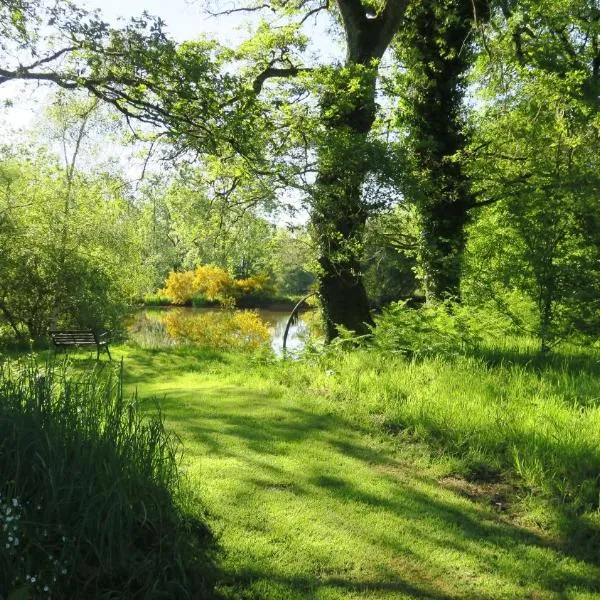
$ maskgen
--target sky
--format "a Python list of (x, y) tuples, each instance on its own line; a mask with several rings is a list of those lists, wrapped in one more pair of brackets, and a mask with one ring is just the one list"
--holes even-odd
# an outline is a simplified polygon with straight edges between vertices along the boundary
[[(119, 20), (141, 15), (145, 11), (153, 15), (161, 17), (165, 22), (167, 32), (178, 41), (192, 40), (204, 35), (214, 37), (224, 44), (234, 46), (246, 37), (252, 16), (245, 13), (238, 13), (217, 17), (209, 16), (204, 9), (205, 1), (199, 0), (75, 0), (75, 4), (91, 10), (100, 9), (103, 19), (113, 24), (118, 24)], [(0, 86), (0, 125), (6, 134), (16, 133), (33, 125), (40, 114), (40, 107), (49, 95), (48, 88), (32, 83), (10, 82)], [(340, 52), (332, 42), (322, 23), (307, 21), (311, 36), (315, 40), (313, 51), (322, 57), (329, 59), (340, 56)], [(218, 5), (220, 11), (233, 7), (233, 2), (225, 0), (213, 0), (212, 5)], [(3, 107), (5, 101), (10, 101), (13, 106)]]
[[(194, 39), (203, 34), (212, 34), (220, 40), (227, 43), (234, 43), (242, 37), (236, 32), (237, 28), (242, 26), (247, 17), (239, 13), (223, 18), (210, 17), (204, 13), (200, 1), (173, 0), (78, 0), (77, 4), (92, 9), (99, 8), (108, 22), (115, 22), (118, 17), (128, 17), (141, 15), (144, 10), (153, 15), (161, 17), (166, 23), (168, 32), (176, 39), (180, 41)], [(231, 2), (218, 2), (225, 10)]]
[[(117, 26), (121, 20), (141, 15), (145, 11), (152, 15), (161, 17), (165, 23), (168, 34), (178, 41), (192, 40), (204, 35), (218, 39), (223, 45), (236, 46), (246, 37), (255, 17), (246, 13), (238, 13), (217, 17), (209, 16), (204, 9), (205, 1), (199, 0), (74, 0), (77, 5), (90, 10), (99, 9), (104, 20)], [(5, 141), (14, 140), (21, 142), (28, 139), (27, 131), (35, 128), (37, 124), (44, 120), (44, 106), (48, 104), (56, 88), (44, 86), (31, 82), (8, 82), (0, 87), (0, 127), (3, 131)], [(305, 26), (312, 41), (310, 50), (322, 60), (341, 58), (342, 51), (334, 43), (324, 24), (313, 19), (308, 21)], [(130, 154), (119, 152), (116, 146), (108, 144), (107, 151), (113, 156), (122, 154), (120, 159), (132, 180), (136, 179), (136, 173), (142, 169), (143, 159), (132, 160)], [(233, 3), (225, 0), (213, 0), (212, 4), (222, 10), (233, 7)], [(293, 220), (303, 222), (306, 216), (301, 216)], [(2, 106), (8, 99), (12, 106)]]

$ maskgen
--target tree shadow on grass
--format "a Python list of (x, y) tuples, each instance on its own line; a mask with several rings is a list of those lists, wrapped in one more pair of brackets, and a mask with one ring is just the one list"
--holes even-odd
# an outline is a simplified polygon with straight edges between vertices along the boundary
[[(286, 591), (281, 597), (313, 598), (325, 590), (336, 590), (341, 594), (364, 594), (376, 597), (453, 598), (525, 597), (528, 588), (559, 598), (568, 587), (591, 593), (600, 593), (600, 571), (594, 567), (589, 552), (578, 552), (572, 543), (560, 548), (530, 530), (516, 526), (487, 508), (444, 491), (427, 475), (420, 475), (390, 452), (373, 446), (365, 433), (335, 415), (322, 414), (275, 399), (268, 390), (210, 389), (170, 393), (164, 401), (165, 413), (181, 435), (199, 445), (190, 452), (234, 458), (239, 467), (227, 472), (236, 479), (235, 503), (250, 503), (252, 510), (261, 511), (261, 505), (273, 501), (273, 494), (282, 493), (283, 501), (301, 513), (310, 505), (323, 505), (323, 538), (327, 538), (327, 511), (344, 516), (348, 536), (359, 537), (366, 549), (374, 545), (389, 556), (397, 557), (398, 565), (380, 564), (368, 567), (369, 575), (332, 570), (324, 575), (308, 571), (304, 574), (285, 571), (276, 560), (250, 560), (244, 565), (237, 565), (224, 584), (240, 590), (251, 587), (258, 581)], [(454, 570), (462, 567), (444, 563), (446, 553), (460, 556), (479, 577), (490, 577), (510, 591), (500, 596), (491, 591), (478, 591), (467, 581), (455, 580)], [(375, 538), (368, 522), (362, 523), (366, 511), (389, 519), (390, 529)], [(266, 511), (260, 514), (260, 522), (268, 522), (274, 516)], [(245, 597), (276, 597), (264, 591)], [(579, 536), (598, 533), (586, 528)], [(192, 412), (181, 404), (197, 404)], [(364, 478), (364, 485), (356, 481), (357, 472)], [(575, 569), (569, 556), (581, 562)], [(253, 531), (252, 521), (245, 524), (247, 531)], [(307, 543), (324, 543), (310, 538)], [(293, 454), (295, 462), (285, 460)]]
[[(325, 443), (338, 449), (340, 453), (373, 464), (401, 465), (400, 463), (366, 444), (357, 442), (363, 432), (354, 429), (352, 437), (345, 437), (337, 432), (348, 431), (348, 424), (338, 416), (320, 413), (284, 404), (274, 404), (272, 393), (268, 390), (243, 390), (239, 403), (231, 400), (234, 395), (240, 396), (240, 389), (224, 387), (219, 389), (203, 389), (167, 392), (161, 402), (170, 422), (186, 432), (212, 452), (230, 452), (232, 446), (225, 437), (235, 439), (240, 448), (239, 453), (242, 458), (254, 454), (280, 456), (294, 450), (292, 445), (308, 441)], [(190, 393), (196, 397), (194, 410), (190, 411)], [(220, 401), (230, 393), (229, 400), (220, 407)]]
[[(364, 593), (372, 598), (395, 597), (394, 592), (410, 598), (428, 598), (443, 600), (452, 598), (479, 599), (542, 597), (564, 598), (569, 590), (592, 594), (600, 593), (599, 572), (584, 567), (581, 573), (562, 557), (553, 545), (532, 531), (509, 524), (474, 505), (459, 505), (436, 497), (433, 489), (422, 490), (409, 485), (398, 486), (396, 497), (374, 495), (358, 488), (342, 478), (316, 475), (303, 489), (304, 497), (333, 496), (345, 510), (351, 512), (354, 505), (361, 504), (389, 515), (391, 524), (400, 521), (406, 524), (401, 532), (390, 531), (375, 541), (367, 523), (361, 532), (367, 548), (374, 543), (386, 548), (398, 557), (398, 569), (383, 565), (376, 567), (377, 574), (366, 578), (333, 572), (324, 576), (298, 576), (279, 573), (276, 565), (252, 566), (229, 574), (226, 584), (236, 587), (252, 586), (256, 581), (275, 583), (291, 593), (296, 592), (303, 598), (321, 597), (320, 592), (334, 589), (342, 593), (356, 594)], [(490, 576), (494, 581), (490, 587), (480, 588), (476, 582), (461, 581), (459, 570), (478, 571), (484, 576)], [(455, 568), (440, 558), (445, 550), (460, 555), (461, 561)], [(355, 520), (350, 528), (355, 535), (359, 525)]]
[[(334, 576), (325, 578), (322, 582), (316, 582), (314, 578), (298, 576), (288, 576), (266, 573), (257, 569), (248, 569), (233, 579), (226, 580), (223, 585), (232, 593), (232, 598), (240, 598), (258, 600), (262, 598), (301, 599), (307, 599), (327, 597), (336, 598), (350, 593), (352, 598), (356, 598), (356, 594), (364, 594), (371, 598), (393, 598), (393, 600), (410, 598), (434, 600), (451, 600), (458, 597), (434, 590), (426, 586), (420, 586), (406, 581), (394, 573), (387, 574), (386, 580), (378, 579), (358, 578), (350, 580)], [(265, 593), (264, 588), (275, 588), (275, 594), (272, 589)], [(329, 594), (337, 591), (335, 596)], [(259, 588), (255, 592), (252, 588)], [(321, 595), (324, 590), (326, 595)]]

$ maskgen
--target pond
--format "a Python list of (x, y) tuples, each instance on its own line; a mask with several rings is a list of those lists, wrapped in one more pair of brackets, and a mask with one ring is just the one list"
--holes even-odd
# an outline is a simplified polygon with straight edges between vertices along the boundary
[[(128, 338), (143, 347), (161, 347), (179, 344), (181, 336), (176, 336), (168, 323), (176, 316), (180, 330), (192, 329), (200, 323), (209, 328), (215, 323), (223, 320), (223, 316), (232, 312), (211, 308), (166, 307), (160, 308), (143, 309), (135, 313), (127, 323)], [(292, 310), (276, 310), (256, 309), (251, 312), (257, 313), (260, 320), (269, 330), (271, 346), (277, 355), (281, 355), (283, 351), (283, 339), (285, 328)], [(290, 327), (286, 346), (288, 351), (294, 352), (302, 349), (309, 331), (309, 326), (301, 313), (299, 320)], [(234, 315), (243, 311), (234, 311)]]

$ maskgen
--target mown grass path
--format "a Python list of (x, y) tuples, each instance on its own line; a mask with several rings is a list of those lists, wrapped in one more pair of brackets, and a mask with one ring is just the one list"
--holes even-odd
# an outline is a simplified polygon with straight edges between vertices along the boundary
[(401, 446), (391, 438), (376, 437), (327, 412), (326, 404), (280, 383), (268, 373), (278, 366), (257, 367), (224, 357), (172, 352), (151, 352), (122, 348), (127, 386), (137, 387), (141, 398), (159, 397), (169, 424), (183, 440), (187, 473), (202, 497), (223, 551), (224, 580), (221, 591), (228, 598), (284, 599), (521, 598), (599, 598), (600, 568), (576, 557), (563, 554), (555, 544), (538, 532), (514, 525), (488, 502), (474, 502), (439, 483), (443, 469), (413, 446)]

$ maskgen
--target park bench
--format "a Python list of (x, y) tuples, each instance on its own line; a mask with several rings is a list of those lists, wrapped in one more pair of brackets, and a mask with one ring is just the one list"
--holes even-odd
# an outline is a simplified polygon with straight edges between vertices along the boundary
[(109, 330), (100, 334), (91, 330), (50, 330), (49, 332), (52, 342), (56, 348), (80, 347), (91, 346), (96, 346), (97, 352), (97, 360), (99, 360), (101, 348), (106, 351), (110, 360), (112, 360), (108, 346), (110, 334)]

